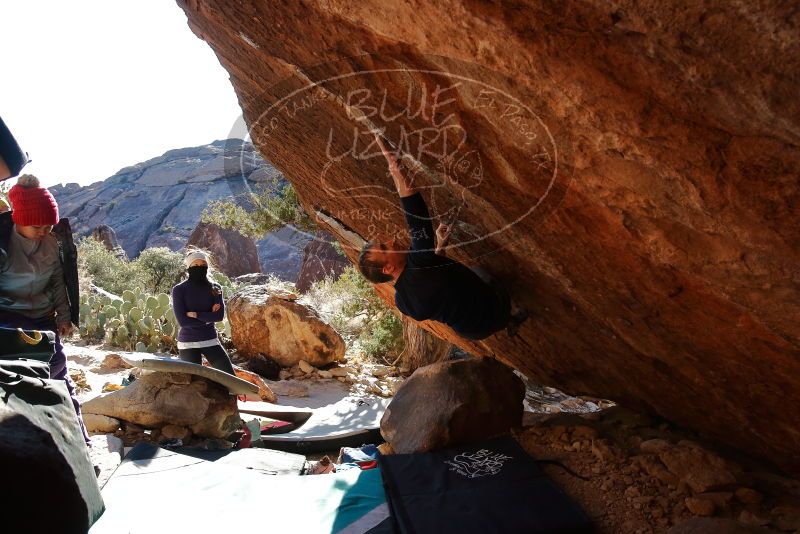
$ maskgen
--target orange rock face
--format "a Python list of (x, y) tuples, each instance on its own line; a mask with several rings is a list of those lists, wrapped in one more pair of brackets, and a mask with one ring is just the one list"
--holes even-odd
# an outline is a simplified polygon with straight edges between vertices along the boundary
[(533, 312), (516, 340), (500, 334), (475, 347), (432, 324), (434, 332), (470, 350), (493, 354), (537, 380), (573, 393), (604, 397), (649, 410), (722, 441), (765, 456), (796, 473), (800, 471), (800, 236), (800, 98), (800, 19), (790, 3), (768, 1), (753, 6), (720, 1), (671, 3), (621, 1), (484, 3), (465, 0), (413, 3), (333, 0), (277, 3), (181, 0), (192, 30), (212, 47), (231, 77), (254, 141), (264, 156), (291, 180), (307, 210), (324, 211), (364, 238), (403, 235), (404, 221), (385, 164), (370, 139), (375, 128), (407, 155), (403, 163), (422, 190), (437, 221), (456, 221), (448, 255), (471, 265), (482, 265), (511, 289), (515, 302)]

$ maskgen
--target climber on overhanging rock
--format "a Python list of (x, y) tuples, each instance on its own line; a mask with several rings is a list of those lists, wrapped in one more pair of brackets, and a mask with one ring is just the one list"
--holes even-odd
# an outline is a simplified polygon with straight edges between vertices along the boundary
[(462, 337), (474, 340), (484, 339), (505, 328), (510, 336), (514, 337), (519, 326), (528, 316), (524, 310), (513, 313), (508, 293), (492, 281), (487, 281), (465, 265), (438, 254), (449, 233), (448, 226), (440, 225), (436, 233), (439, 243), (437, 248), (430, 216), (424, 199), (400, 170), (395, 154), (388, 151), (380, 136), (376, 134), (377, 141), (388, 163), (390, 172), (401, 200), (411, 238), (410, 249), (405, 249), (397, 245), (394, 240), (378, 243), (369, 240), (363, 247), (359, 259), (359, 270), (372, 283), (393, 283), (395, 290), (395, 304), (400, 311), (418, 321), (432, 320), (446, 324)]

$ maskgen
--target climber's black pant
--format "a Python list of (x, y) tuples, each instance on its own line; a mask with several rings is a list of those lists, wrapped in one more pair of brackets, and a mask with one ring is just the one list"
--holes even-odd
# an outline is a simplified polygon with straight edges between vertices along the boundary
[(507, 327), (511, 318), (511, 302), (509, 293), (501, 283), (496, 279), (485, 269), (481, 267), (470, 267), (471, 270), (493, 290), (493, 298), (489, 301), (485, 302), (485, 308), (492, 311), (487, 315), (491, 319), (484, 324), (483, 330), (474, 332), (461, 331), (454, 329), (458, 335), (467, 339), (478, 341), (482, 340)]
[(232, 364), (225, 349), (220, 344), (208, 347), (183, 349), (179, 349), (179, 358), (184, 361), (197, 364), (202, 364), (201, 356), (204, 356), (212, 367), (230, 374), (235, 375)]

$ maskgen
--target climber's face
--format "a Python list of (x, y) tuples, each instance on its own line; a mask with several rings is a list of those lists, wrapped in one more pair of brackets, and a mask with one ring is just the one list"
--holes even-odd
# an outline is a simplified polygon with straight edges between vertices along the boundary
[(43, 226), (16, 226), (17, 233), (28, 239), (36, 241), (40, 241), (52, 232), (53, 225), (45, 225)]
[(370, 250), (369, 257), (372, 262), (382, 265), (382, 272), (387, 275), (396, 278), (402, 270), (405, 265), (405, 256), (406, 250), (402, 247), (398, 245), (394, 239), (378, 243)]

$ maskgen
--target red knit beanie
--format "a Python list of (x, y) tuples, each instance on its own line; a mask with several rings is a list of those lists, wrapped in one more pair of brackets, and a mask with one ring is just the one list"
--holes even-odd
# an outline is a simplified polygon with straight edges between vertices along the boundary
[(56, 225), (59, 220), (58, 206), (52, 194), (45, 188), (41, 187), (37, 178), (31, 175), (23, 175), (18, 179), (17, 184), (9, 190), (8, 197), (12, 206), (12, 221), (19, 226), (37, 226)]

